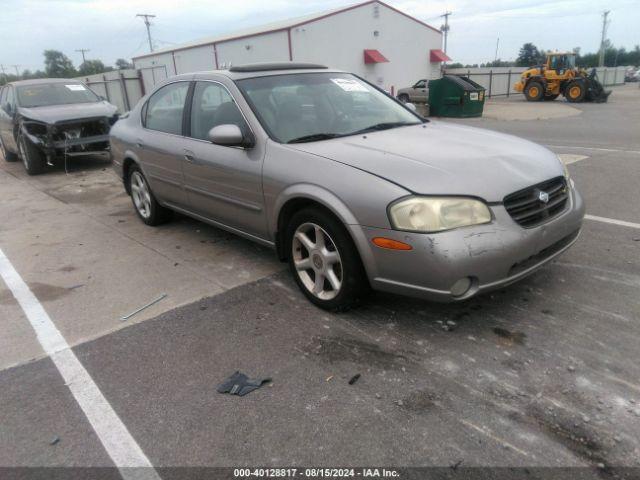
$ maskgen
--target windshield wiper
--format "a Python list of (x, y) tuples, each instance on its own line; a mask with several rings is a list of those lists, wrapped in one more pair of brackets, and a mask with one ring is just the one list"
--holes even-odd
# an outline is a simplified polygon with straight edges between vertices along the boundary
[(302, 143), (323, 140), (330, 139), (338, 137), (343, 136), (342, 134), (332, 133), (315, 133), (317, 134), (312, 134), (292, 139), (287, 142), (288, 144), (297, 143)]
[(384, 122), (382, 123), (378, 123), (354, 132), (352, 132), (348, 135), (355, 135), (369, 132), (374, 131), (378, 131), (390, 129), (403, 126), (415, 125), (419, 125), (421, 123), (405, 122)]

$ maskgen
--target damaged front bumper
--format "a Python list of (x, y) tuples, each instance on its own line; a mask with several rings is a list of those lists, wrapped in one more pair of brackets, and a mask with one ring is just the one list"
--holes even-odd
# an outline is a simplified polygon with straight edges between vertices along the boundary
[[(532, 228), (524, 228), (517, 224), (502, 205), (491, 206), (495, 220), (490, 224), (469, 227), (433, 234), (414, 233), (360, 226), (352, 230), (365, 264), (371, 285), (375, 289), (437, 301), (451, 302), (467, 299), (479, 293), (500, 288), (524, 278), (569, 248), (578, 239), (585, 211), (583, 200), (575, 188), (571, 188), (570, 201), (563, 212), (549, 221)], [(371, 241), (376, 237), (386, 237), (412, 245), (413, 249), (408, 251), (389, 250), (376, 247)], [(460, 285), (467, 286), (461, 292)]]
[(86, 155), (109, 155), (109, 131), (111, 126), (118, 118), (95, 118), (57, 122), (53, 124), (48, 124), (31, 120), (23, 120), (21, 127), (21, 133), (34, 145), (44, 152), (49, 162), (55, 157)]

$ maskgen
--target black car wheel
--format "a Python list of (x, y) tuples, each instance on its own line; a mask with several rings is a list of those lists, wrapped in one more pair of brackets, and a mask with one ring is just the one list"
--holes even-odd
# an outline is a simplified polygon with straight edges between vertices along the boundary
[(29, 175), (37, 175), (44, 172), (46, 164), (45, 155), (27, 139), (21, 134), (18, 140), (18, 144), (20, 155), (26, 170)]
[(353, 306), (368, 289), (368, 283), (364, 269), (357, 250), (346, 228), (330, 213), (318, 208), (306, 208), (293, 215), (287, 229), (286, 235), (290, 269), (300, 289), (311, 302), (324, 309), (334, 311), (343, 311)]
[(170, 219), (171, 215), (171, 211), (159, 204), (154, 196), (148, 183), (142, 171), (138, 166), (134, 166), (129, 173), (129, 185), (132, 201), (139, 218), (147, 225), (154, 226), (164, 223)]

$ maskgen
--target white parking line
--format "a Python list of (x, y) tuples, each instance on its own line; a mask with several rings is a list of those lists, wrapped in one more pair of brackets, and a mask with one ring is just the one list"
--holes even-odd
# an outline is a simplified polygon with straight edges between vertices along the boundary
[(0, 248), (0, 275), (26, 315), (44, 351), (50, 356), (78, 404), (85, 414), (107, 452), (119, 470), (122, 477), (126, 480), (161, 480), (151, 463), (74, 353), (41, 304), (20, 276)]
[(609, 218), (590, 215), (586, 214), (584, 218), (589, 220), (612, 224), (627, 227), (640, 229), (640, 224), (631, 222), (614, 219)]
[(597, 147), (589, 147), (573, 145), (551, 145), (547, 144), (546, 146), (550, 148), (574, 149), (589, 150), (608, 152), (624, 153), (639, 154), (640, 156), (640, 150), (633, 150), (617, 149)]

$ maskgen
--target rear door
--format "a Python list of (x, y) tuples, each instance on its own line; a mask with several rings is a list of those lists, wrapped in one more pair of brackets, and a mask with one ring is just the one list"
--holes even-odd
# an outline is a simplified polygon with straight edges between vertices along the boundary
[(191, 211), (208, 219), (259, 238), (266, 238), (266, 218), (264, 210), (261, 175), (264, 153), (262, 144), (249, 149), (216, 145), (208, 139), (208, 132), (215, 126), (226, 124), (237, 124), (245, 135), (252, 135), (249, 125), (227, 87), (217, 81), (199, 81), (195, 84), (189, 118), (189, 130), (183, 153), (185, 159), (184, 166), (185, 186)]
[(153, 93), (143, 108), (142, 114), (143, 128), (136, 142), (141, 158), (144, 172), (157, 199), (161, 202), (184, 208), (187, 204), (186, 194), (183, 187), (183, 178), (182, 165), (184, 157), (183, 153), (185, 140), (183, 132), (185, 104), (191, 81), (179, 81), (164, 86)]

